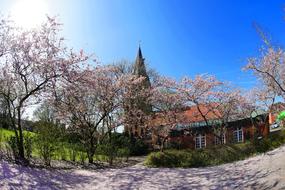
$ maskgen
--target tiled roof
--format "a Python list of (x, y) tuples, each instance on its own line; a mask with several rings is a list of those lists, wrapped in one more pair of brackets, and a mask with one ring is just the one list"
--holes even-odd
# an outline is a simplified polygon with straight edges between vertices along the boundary
[[(195, 106), (190, 106), (186, 108), (182, 111), (178, 113), (176, 113), (177, 115), (176, 121), (173, 122), (173, 126), (175, 123), (175, 128), (177, 129), (193, 127), (201, 127), (206, 126), (206, 124), (205, 120), (201, 114), (202, 113), (205, 117), (209, 125), (214, 125), (221, 124), (221, 115), (217, 109), (214, 108), (218, 105), (214, 103), (213, 103), (209, 105), (203, 104), (205, 105), (199, 105), (199, 107)], [(166, 118), (167, 118), (166, 113), (161, 113), (160, 115), (156, 115), (158, 116), (153, 120), (152, 121), (154, 126), (165, 125), (172, 125), (171, 120), (169, 123)], [(254, 111), (250, 117), (250, 115), (242, 117), (233, 117), (228, 120), (232, 122), (252, 117), (256, 117), (260, 115), (266, 114), (266, 112), (262, 110), (257, 110), (255, 113)]]

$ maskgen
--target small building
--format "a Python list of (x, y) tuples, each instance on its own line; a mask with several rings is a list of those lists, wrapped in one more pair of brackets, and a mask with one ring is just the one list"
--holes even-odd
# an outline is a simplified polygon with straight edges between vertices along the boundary
[[(181, 112), (183, 116), (181, 122), (177, 122), (173, 127), (169, 128), (169, 134), (165, 138), (165, 147), (198, 149), (202, 148), (209, 147), (221, 144), (236, 143), (242, 143), (246, 141), (252, 141), (256, 138), (260, 138), (268, 136), (269, 132), (269, 114), (263, 111), (259, 111), (256, 113), (244, 118), (238, 118), (232, 119), (227, 122), (226, 126), (221, 123), (220, 119), (215, 116), (215, 114), (209, 113), (207, 116), (207, 124), (203, 117), (197, 111), (197, 106), (192, 106)], [(155, 149), (160, 146), (162, 142), (161, 138), (158, 134), (161, 129), (165, 123), (161, 122), (163, 119), (159, 118), (159, 123), (157, 119), (152, 127), (152, 145)], [(205, 109), (205, 105), (201, 107)]]
[[(140, 117), (131, 113), (131, 111), (136, 106), (146, 115), (154, 117), (146, 123), (144, 121), (140, 122), (136, 121), (124, 125), (124, 132), (128, 135), (132, 137), (143, 139), (146, 144), (155, 149), (165, 143), (168, 147), (189, 148), (196, 149), (214, 146), (219, 144), (236, 143), (241, 143), (259, 138), (266, 137), (271, 131), (271, 126), (275, 127), (275, 122), (276, 114), (281, 110), (285, 110), (285, 104), (281, 103), (275, 104), (270, 109), (270, 114), (264, 111), (258, 111), (248, 116), (241, 118), (232, 118), (224, 124), (215, 113), (208, 110), (207, 105), (203, 105), (199, 108), (203, 110), (201, 111), (207, 112), (207, 123), (195, 106), (191, 106), (182, 110), (180, 115), (178, 118), (179, 122), (166, 122), (163, 113), (156, 114), (153, 110), (151, 105), (147, 104), (143, 97), (135, 100), (135, 104), (130, 100), (129, 105), (125, 110), (126, 112), (130, 111), (128, 116), (130, 121), (136, 120)], [(146, 70), (145, 61), (140, 47), (139, 47), (132, 73), (139, 77), (145, 77), (145, 79), (140, 87), (144, 89), (151, 87), (151, 82)], [(171, 130), (163, 131), (165, 127)], [(209, 107), (216, 107), (214, 106), (208, 106)], [(162, 136), (161, 133), (165, 133)]]

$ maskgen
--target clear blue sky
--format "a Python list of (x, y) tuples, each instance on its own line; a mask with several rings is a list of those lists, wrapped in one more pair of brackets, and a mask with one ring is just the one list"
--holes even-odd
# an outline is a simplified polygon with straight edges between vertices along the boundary
[[(139, 41), (141, 41), (142, 50), (148, 64), (162, 74), (177, 78), (187, 75), (193, 76), (202, 73), (211, 73), (223, 80), (228, 80), (243, 87), (250, 87), (255, 80), (241, 71), (241, 67), (246, 64), (246, 57), (257, 55), (261, 44), (261, 41), (251, 23), (256, 22), (271, 34), (274, 43), (281, 45), (285, 42), (285, 30), (284, 9), (285, 1), (275, 0), (162, 0), (46, 0), (50, 15), (58, 15), (60, 20), (64, 24), (63, 32), (67, 39), (69, 44), (77, 49), (82, 48), (89, 52), (94, 52), (101, 63), (108, 63), (125, 59), (132, 61), (136, 55)], [(7, 13), (12, 5), (17, 0), (0, 0), (1, 12)]]

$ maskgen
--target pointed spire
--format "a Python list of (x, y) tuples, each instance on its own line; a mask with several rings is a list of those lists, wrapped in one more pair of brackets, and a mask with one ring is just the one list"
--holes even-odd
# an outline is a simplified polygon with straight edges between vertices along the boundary
[[(151, 88), (151, 83), (149, 77), (147, 73), (146, 67), (144, 61), (145, 60), (143, 57), (141, 49), (141, 46), (139, 45), (138, 51), (136, 59), (134, 66), (133, 74), (139, 77), (145, 77), (145, 78), (140, 85), (142, 89), (148, 89), (150, 86)], [(150, 113), (152, 110), (152, 106), (148, 104), (144, 98), (140, 98), (137, 100), (137, 104), (140, 108), (140, 109), (146, 113)]]
[(141, 48), (139, 43), (139, 47), (136, 60), (141, 59), (143, 59)]
[(139, 46), (137, 56), (135, 61), (134, 70), (134, 74), (139, 76), (143, 76), (148, 78), (145, 65), (144, 62), (145, 59), (143, 57), (140, 45)]

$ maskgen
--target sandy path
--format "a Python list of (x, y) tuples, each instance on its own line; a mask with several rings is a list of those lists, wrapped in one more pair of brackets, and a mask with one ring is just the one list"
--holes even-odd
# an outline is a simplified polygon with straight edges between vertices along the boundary
[(140, 164), (134, 166), (121, 169), (105, 169), (93, 171), (85, 170), (50, 170), (20, 167), (0, 160), (0, 189), (77, 189), (145, 189), (234, 189), (285, 189), (285, 145), (266, 154), (260, 155), (246, 160), (214, 167), (183, 169), (174, 169), (148, 168), (144, 167)]

